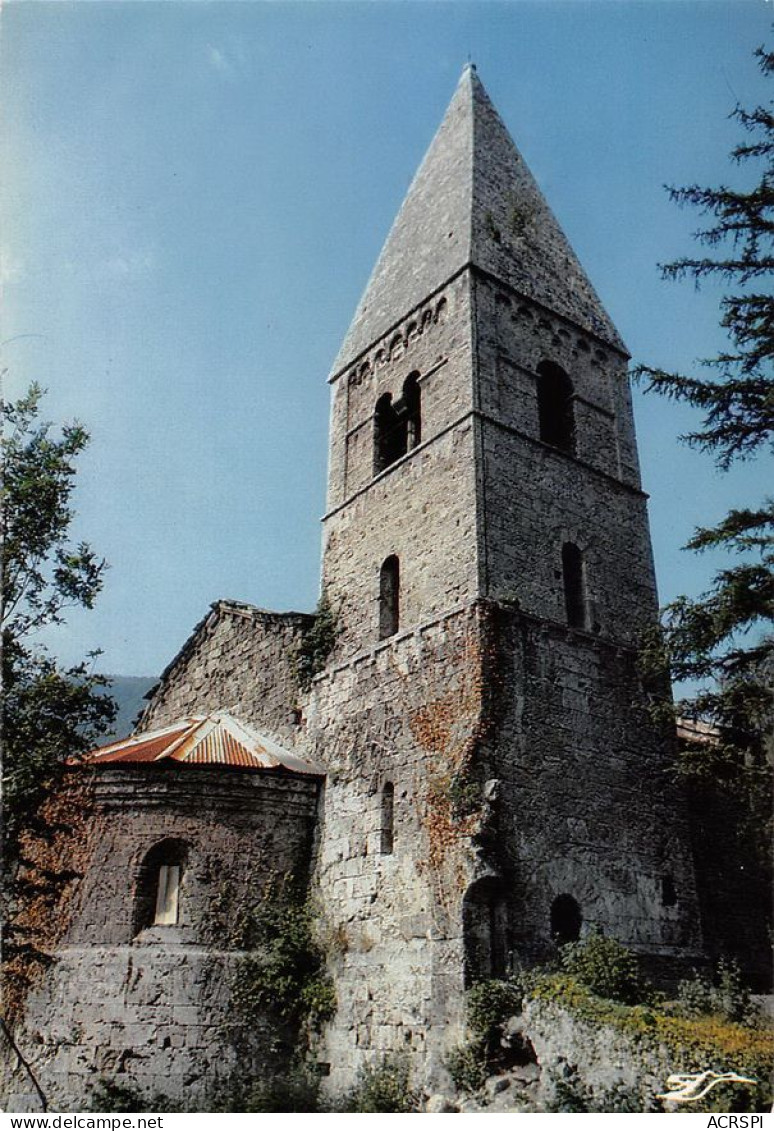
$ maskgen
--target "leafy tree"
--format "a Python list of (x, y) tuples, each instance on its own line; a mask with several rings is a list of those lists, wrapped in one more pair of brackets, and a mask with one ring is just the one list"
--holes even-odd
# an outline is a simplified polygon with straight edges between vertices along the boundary
[[(694, 234), (704, 253), (661, 266), (666, 279), (720, 280), (730, 291), (722, 298), (720, 324), (728, 334), (728, 349), (702, 363), (701, 371), (689, 376), (640, 365), (637, 371), (649, 389), (698, 408), (704, 416), (699, 427), (681, 439), (713, 456), (720, 470), (772, 449), (774, 438), (774, 301), (770, 287), (774, 258), (774, 115), (769, 104), (748, 111), (739, 105), (732, 114), (749, 136), (732, 151), (733, 162), (754, 172), (752, 188), (687, 186), (668, 190), (677, 205), (695, 207), (710, 223)], [(743, 765), (740, 750), (759, 764), (766, 731), (771, 729), (774, 706), (774, 637), (770, 631), (774, 604), (774, 499), (768, 498), (757, 505), (733, 510), (715, 527), (697, 529), (685, 547), (697, 552), (718, 548), (731, 554), (731, 563), (716, 573), (709, 589), (697, 597), (680, 597), (665, 609), (661, 632), (647, 642), (645, 658), (652, 670), (662, 661), (675, 681), (695, 680), (702, 689), (676, 705), (678, 713), (717, 726), (721, 743), (693, 742), (683, 765), (693, 771)], [(774, 73), (774, 54), (759, 48), (755, 54), (764, 75)]]
[(67, 668), (61, 668), (36, 638), (41, 629), (63, 622), (68, 606), (92, 607), (103, 582), (106, 565), (84, 541), (73, 546), (68, 538), (73, 515), (70, 503), (75, 484), (75, 459), (87, 445), (89, 436), (79, 423), (63, 425), (60, 437), (52, 436), (52, 425), (38, 419), (43, 390), (34, 383), (23, 398), (3, 406), (4, 425), (2, 439), (2, 575), (1, 602), (3, 702), (2, 706), (4, 825), (6, 849), (12, 846), (20, 828), (55, 778), (64, 758), (89, 750), (115, 717), (115, 703), (101, 690), (107, 681), (88, 672), (91, 659)]

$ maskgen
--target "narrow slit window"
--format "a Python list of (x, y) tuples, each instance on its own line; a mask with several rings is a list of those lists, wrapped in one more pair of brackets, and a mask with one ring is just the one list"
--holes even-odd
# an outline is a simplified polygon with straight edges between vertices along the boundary
[(567, 623), (570, 627), (582, 629), (587, 628), (587, 608), (584, 564), (581, 552), (574, 543), (565, 543), (562, 548), (562, 572)]
[(394, 785), (390, 782), (386, 782), (383, 787), (381, 797), (380, 830), (380, 848), (381, 854), (388, 855), (393, 853), (394, 843)]
[(666, 907), (674, 907), (677, 903), (677, 894), (673, 877), (667, 874), (661, 877), (661, 885), (662, 905)]
[(538, 409), (540, 439), (547, 444), (565, 451), (571, 454), (575, 454), (575, 426), (572, 382), (566, 372), (559, 366), (549, 361), (542, 361), (537, 369), (538, 378), (537, 385)]
[(154, 921), (154, 925), (175, 925), (178, 920), (178, 904), (180, 877), (181, 870), (178, 864), (160, 865), (159, 870)]
[(379, 639), (386, 639), (398, 633), (400, 618), (400, 569), (398, 557), (392, 555), (386, 559), (381, 568), (380, 573), (379, 606)]
[(406, 422), (406, 447), (407, 451), (417, 447), (421, 441), (421, 392), (417, 373), (411, 373), (403, 385), (403, 404), (405, 408)]

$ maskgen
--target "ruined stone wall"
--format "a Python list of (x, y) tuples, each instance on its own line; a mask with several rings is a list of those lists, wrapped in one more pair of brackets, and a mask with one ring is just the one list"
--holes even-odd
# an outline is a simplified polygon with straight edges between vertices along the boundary
[[(87, 857), (74, 862), (87, 873), (71, 894), (68, 927), (53, 953), (53, 962), (28, 995), (14, 1036), (53, 1109), (78, 1110), (89, 1103), (89, 1089), (102, 1077), (133, 1087), (149, 1098), (159, 1093), (195, 1111), (219, 1080), (233, 1072), (267, 1071), (277, 1030), (269, 1018), (251, 1017), (248, 1025), (230, 1007), (232, 980), (241, 957), (232, 932), (238, 911), (259, 902), (270, 879), (308, 871), (316, 807), (317, 782), (293, 777), (219, 768), (168, 766), (103, 767), (96, 773)], [(156, 879), (144, 874), (142, 863), (153, 846), (171, 838), (186, 845), (176, 926), (143, 926), (137, 910), (148, 894), (142, 886)], [(12, 1111), (40, 1106), (26, 1071), (8, 1055), (3, 1066), (5, 1105)]]
[(510, 906), (510, 947), (518, 959), (528, 961), (545, 953), (551, 945), (551, 904), (558, 895), (569, 895), (579, 904), (586, 930), (595, 926), (630, 946), (664, 955), (695, 955), (701, 943), (685, 801), (667, 773), (670, 748), (649, 719), (632, 652), (572, 630), (542, 624), (511, 610), (499, 609), (496, 618), (497, 671), (491, 674), (502, 690), (494, 757), (499, 784), (497, 800), (497, 843)]
[[(339, 1005), (337, 1016), (326, 1032), (326, 1058), (331, 1064), (330, 1090), (348, 1088), (361, 1063), (379, 1061), (388, 1051), (410, 1054), (418, 1082), (439, 1076), (444, 1051), (460, 1041), (463, 1025), (462, 898), (476, 867), (476, 840), (481, 829), (481, 812), (458, 813), (454, 796), (475, 763), (482, 704), (479, 611), (470, 608), (449, 613), (363, 652), (352, 662), (332, 667), (315, 681), (309, 703), (308, 734), (312, 755), (325, 758), (328, 768), (315, 885), (339, 945), (333, 968)], [(391, 852), (384, 852), (382, 797), (387, 782), (394, 786), (394, 827)]]
[(229, 602), (218, 602), (192, 635), (162, 676), (142, 719), (140, 729), (149, 730), (163, 726), (189, 714), (200, 714), (223, 709), (277, 739), (295, 741), (299, 733), (297, 720), (298, 690), (293, 665), (293, 656), (304, 631), (313, 623), (313, 616), (296, 613), (275, 613)]
[[(467, 274), (462, 274), (442, 290), (336, 379), (333, 386), (328, 514), (323, 525), (323, 586), (339, 616), (340, 633), (335, 658), (343, 659), (379, 640), (379, 571), (386, 557), (397, 555), (400, 562), (400, 627), (416, 626), (474, 596), (477, 582), (475, 471), (471, 409), (470, 310)], [(421, 392), (421, 443), (380, 473), (374, 475), (374, 414), (378, 398), (388, 391), (398, 398), (404, 382), (411, 372), (418, 373)]]

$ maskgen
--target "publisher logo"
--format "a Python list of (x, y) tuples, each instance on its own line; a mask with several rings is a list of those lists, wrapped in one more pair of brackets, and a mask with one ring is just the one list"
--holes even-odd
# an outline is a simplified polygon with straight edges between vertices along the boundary
[(757, 1084), (757, 1080), (745, 1077), (733, 1072), (728, 1072), (720, 1074), (710, 1070), (694, 1074), (671, 1074), (666, 1081), (666, 1086), (669, 1090), (657, 1096), (657, 1098), (675, 1103), (691, 1103), (696, 1102), (705, 1096), (718, 1085), (728, 1083)]

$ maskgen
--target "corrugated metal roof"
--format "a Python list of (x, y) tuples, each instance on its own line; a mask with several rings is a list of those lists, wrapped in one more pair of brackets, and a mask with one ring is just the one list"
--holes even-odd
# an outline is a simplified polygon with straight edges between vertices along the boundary
[(720, 740), (720, 730), (715, 726), (700, 720), (678, 717), (676, 721), (676, 731), (678, 739), (683, 741), (708, 745), (718, 745)]
[(272, 740), (222, 710), (206, 716), (193, 716), (182, 719), (163, 729), (136, 735), (93, 751), (85, 758), (89, 764), (122, 763), (146, 763), (172, 760), (188, 764), (224, 765), (265, 770), (283, 769), (309, 775), (324, 776), (323, 768), (288, 751)]

